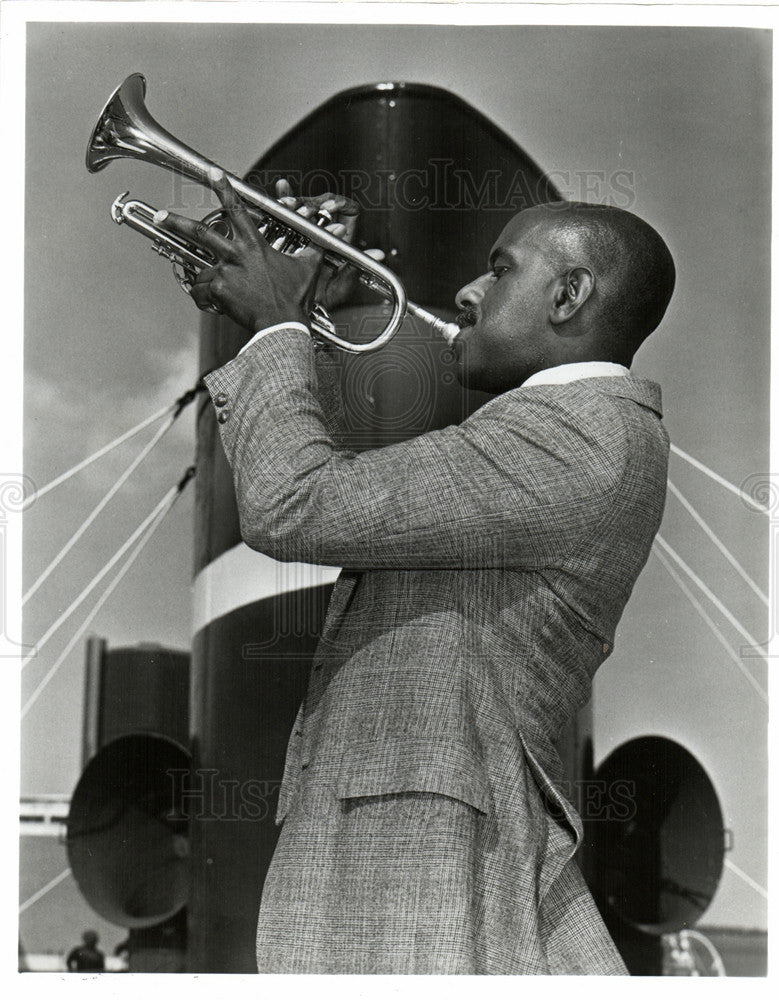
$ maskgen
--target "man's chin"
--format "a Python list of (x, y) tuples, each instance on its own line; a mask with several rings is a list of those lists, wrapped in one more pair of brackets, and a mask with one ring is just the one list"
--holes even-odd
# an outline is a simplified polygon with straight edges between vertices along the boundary
[(457, 379), (460, 385), (465, 388), (473, 388), (473, 373), (469, 364), (469, 356), (468, 345), (464, 337), (465, 331), (470, 328), (465, 327), (460, 333), (454, 341), (453, 345), (456, 361), (456, 373)]
[(479, 380), (468, 361), (467, 353), (461, 348), (457, 353), (457, 358), (455, 367), (457, 380), (460, 386), (467, 389), (477, 388), (475, 381)]
[(470, 390), (482, 390), (481, 381), (478, 374), (464, 365), (462, 361), (457, 364), (456, 371), (456, 377), (461, 387)]

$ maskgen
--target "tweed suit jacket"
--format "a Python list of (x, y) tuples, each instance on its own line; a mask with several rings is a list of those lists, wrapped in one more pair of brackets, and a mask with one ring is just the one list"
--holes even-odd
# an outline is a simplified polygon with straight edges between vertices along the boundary
[(561, 791), (560, 761), (553, 744), (567, 720), (589, 699), (593, 674), (612, 649), (616, 626), (662, 519), (669, 442), (661, 421), (660, 387), (635, 377), (605, 377), (515, 389), (494, 398), (461, 424), (357, 455), (336, 448), (318, 402), (314, 353), (309, 338), (298, 330), (271, 332), (205, 380), (220, 415), (221, 440), (233, 471), (242, 535), (247, 544), (277, 559), (344, 567), (334, 589), (305, 697), (290, 742), (277, 817), (280, 823), (306, 784), (332, 788), (341, 799), (401, 792), (434, 792), (460, 800), (510, 826), (524, 823), (515, 776), (530, 769), (543, 801), (569, 834), (566, 848), (545, 863), (539, 892), (541, 899), (569, 860), (582, 833), (580, 817)]

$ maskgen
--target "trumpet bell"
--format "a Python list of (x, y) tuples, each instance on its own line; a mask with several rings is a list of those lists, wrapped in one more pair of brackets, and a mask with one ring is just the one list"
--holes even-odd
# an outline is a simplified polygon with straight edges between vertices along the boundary
[(86, 166), (89, 172), (96, 173), (105, 167), (110, 160), (128, 157), (144, 158), (140, 150), (145, 135), (140, 128), (144, 118), (149, 119), (145, 106), (146, 80), (142, 74), (137, 73), (129, 76), (111, 95), (100, 114), (90, 137), (86, 153)]
[(92, 173), (98, 172), (114, 159), (133, 158), (177, 172), (202, 184), (208, 185), (208, 170), (215, 164), (182, 142), (160, 125), (149, 112), (145, 104), (146, 80), (142, 74), (134, 73), (127, 77), (112, 94), (103, 109), (91, 134), (86, 153), (86, 167)]

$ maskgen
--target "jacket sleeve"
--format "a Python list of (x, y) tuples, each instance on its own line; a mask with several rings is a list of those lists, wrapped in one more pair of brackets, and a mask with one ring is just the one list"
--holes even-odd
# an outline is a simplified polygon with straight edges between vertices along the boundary
[(313, 347), (307, 334), (286, 330), (268, 335), (223, 368), (209, 374), (205, 380), (217, 409), (223, 445), (233, 473), (242, 534), (246, 544), (282, 561), (298, 561), (360, 569), (403, 568), (550, 567), (563, 561), (604, 515), (625, 461), (619, 420), (605, 418), (594, 405), (591, 421), (547, 393), (515, 390), (487, 404), (460, 425), (425, 434), (404, 442), (356, 454), (336, 448), (317, 400)]

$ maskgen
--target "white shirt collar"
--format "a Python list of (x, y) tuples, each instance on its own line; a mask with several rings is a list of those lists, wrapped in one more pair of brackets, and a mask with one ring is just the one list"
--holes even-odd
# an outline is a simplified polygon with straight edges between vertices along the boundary
[(619, 364), (602, 361), (591, 361), (587, 362), (569, 363), (542, 370), (533, 374), (522, 384), (522, 388), (538, 385), (563, 384), (576, 380), (595, 377), (630, 376), (629, 369)]

